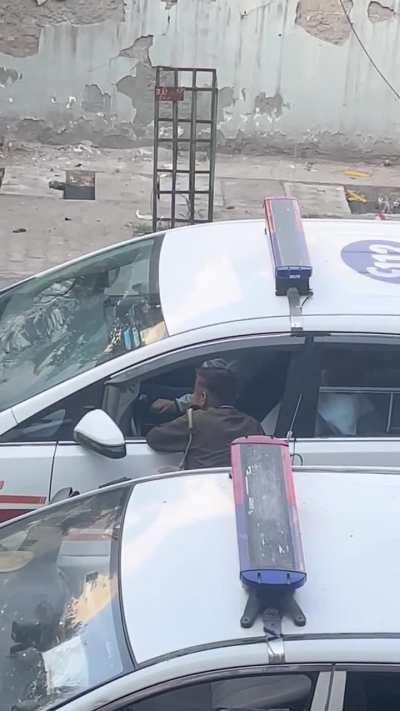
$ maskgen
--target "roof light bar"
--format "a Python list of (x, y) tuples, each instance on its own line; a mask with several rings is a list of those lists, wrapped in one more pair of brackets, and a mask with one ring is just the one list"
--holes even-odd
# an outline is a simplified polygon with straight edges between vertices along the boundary
[[(287, 608), (287, 599), (293, 595), (294, 591), (305, 583), (306, 577), (293, 478), (288, 446), (286, 441), (260, 436), (236, 439), (231, 446), (232, 470), (240, 566), (240, 578), (257, 600), (256, 607), (250, 617), (245, 614), (242, 620), (242, 626), (250, 626), (261, 609), (272, 605), (267, 602), (273, 597), (277, 607), (281, 608), (284, 600)], [(305, 618), (295, 603), (291, 602), (291, 608), (295, 607), (296, 624), (305, 624)], [(282, 604), (275, 601), (282, 596)]]
[(276, 198), (266, 198), (264, 202), (266, 221), (265, 233), (269, 235), (275, 267), (275, 283), (277, 295), (286, 295), (290, 288), (295, 287), (301, 295), (307, 295), (310, 291), (309, 281), (312, 274), (312, 268), (305, 237), (300, 210), (297, 200), (293, 198), (280, 197)]

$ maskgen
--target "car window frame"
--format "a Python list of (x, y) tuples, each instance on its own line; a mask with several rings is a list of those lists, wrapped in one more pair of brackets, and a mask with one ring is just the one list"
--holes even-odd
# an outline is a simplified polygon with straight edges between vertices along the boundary
[[(396, 673), (400, 675), (400, 663), (386, 662), (363, 662), (359, 663), (337, 663), (334, 667), (332, 681), (334, 686), (336, 682), (339, 682), (338, 686), (343, 687), (343, 695), (341, 704), (335, 703), (335, 699), (330, 699), (327, 711), (343, 711), (346, 688), (347, 674), (352, 673), (370, 673), (374, 674), (385, 673)], [(343, 674), (344, 679), (340, 678)]]
[(350, 437), (343, 435), (332, 437), (321, 436), (315, 435), (315, 426), (318, 409), (318, 401), (321, 382), (321, 357), (324, 349), (331, 347), (343, 346), (343, 347), (355, 345), (373, 348), (379, 346), (390, 348), (398, 347), (400, 353), (400, 337), (396, 335), (364, 334), (340, 334), (333, 333), (331, 334), (314, 334), (311, 339), (312, 343), (310, 354), (312, 361), (312, 365), (311, 370), (313, 374), (309, 381), (310, 393), (310, 411), (309, 430), (306, 435), (298, 435), (297, 439), (312, 442), (313, 440), (320, 441), (343, 441), (350, 442), (363, 441), (367, 439), (392, 440), (400, 439), (400, 435), (372, 435)]
[(318, 705), (313, 704), (321, 675), (327, 673), (331, 679), (334, 672), (334, 665), (327, 663), (308, 663), (290, 664), (286, 663), (275, 665), (255, 665), (231, 667), (198, 672), (152, 684), (144, 688), (139, 689), (98, 707), (98, 711), (124, 711), (124, 706), (142, 701), (157, 695), (177, 689), (218, 680), (233, 679), (251, 676), (268, 676), (282, 674), (318, 674), (315, 684), (312, 702), (310, 707), (311, 711), (325, 711), (329, 696), (329, 688), (318, 700)]
[[(68, 416), (68, 408), (63, 404), (69, 399), (75, 399), (78, 393), (88, 390), (93, 390), (98, 387), (104, 391), (104, 383), (106, 379), (103, 377), (96, 381), (85, 386), (54, 402), (18, 423), (0, 435), (0, 447), (11, 446), (32, 446), (49, 445), (56, 446), (65, 440), (60, 439), (24, 440), (14, 440), (6, 441), (3, 438), (19, 429), (23, 430), (27, 422), (37, 416), (42, 418), (47, 411), (55, 412), (59, 409), (65, 409), (65, 416)], [(90, 411), (97, 408), (86, 405), (82, 407), (85, 411), (81, 418)], [(102, 392), (98, 402), (98, 407), (100, 407), (103, 396)], [(75, 443), (73, 439), (66, 441)], [(60, 426), (63, 427), (64, 423)], [(101, 385), (103, 382), (103, 388)]]
[[(287, 346), (294, 350), (304, 348), (305, 340), (302, 334), (294, 336), (287, 334), (263, 334), (251, 336), (240, 336), (232, 338), (220, 339), (199, 344), (192, 345), (162, 354), (144, 362), (129, 367), (114, 374), (107, 379), (105, 384), (114, 382), (121, 377), (134, 381), (136, 377), (140, 381), (150, 374), (156, 375), (181, 363), (200, 357), (208, 356), (223, 351), (228, 352), (242, 349), (259, 348), (274, 348), (278, 349)], [(146, 438), (142, 436), (132, 437), (126, 437), (126, 444), (146, 443)], [(284, 402), (287, 391), (287, 381), (286, 383), (281, 408)], [(289, 372), (291, 367), (290, 363)]]
[[(93, 388), (103, 381), (103, 392), (100, 407), (104, 404), (104, 394), (107, 383), (112, 383), (121, 378), (141, 380), (150, 374), (156, 375), (171, 367), (192, 359), (223, 351), (227, 352), (241, 349), (267, 347), (280, 349), (286, 347), (301, 349), (305, 343), (305, 338), (301, 335), (293, 336), (288, 333), (270, 334), (235, 336), (231, 338), (215, 339), (174, 349), (170, 351), (164, 352), (140, 362), (118, 370), (107, 377), (103, 376), (78, 390), (76, 390), (27, 417), (5, 433), (13, 431), (17, 427), (22, 425), (25, 421), (42, 413), (51, 408), (55, 409), (70, 397), (76, 397), (78, 392), (83, 391), (87, 388)], [(67, 444), (76, 444), (73, 439), (61, 439), (48, 442), (48, 444), (62, 445)], [(126, 443), (145, 443), (146, 441), (143, 436), (126, 438)], [(33, 444), (27, 440), (15, 443), (21, 445)], [(0, 446), (15, 444), (10, 442), (2, 442)], [(45, 442), (32, 442), (39, 445)]]

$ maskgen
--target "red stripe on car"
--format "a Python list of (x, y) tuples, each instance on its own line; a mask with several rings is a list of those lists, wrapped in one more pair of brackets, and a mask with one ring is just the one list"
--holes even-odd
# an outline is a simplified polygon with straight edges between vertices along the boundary
[(5, 503), (10, 504), (19, 504), (38, 505), (42, 505), (46, 503), (46, 497), (41, 496), (21, 495), (0, 495), (0, 505)]
[(23, 515), (29, 512), (29, 509), (0, 509), (0, 523), (3, 523), (12, 519)]

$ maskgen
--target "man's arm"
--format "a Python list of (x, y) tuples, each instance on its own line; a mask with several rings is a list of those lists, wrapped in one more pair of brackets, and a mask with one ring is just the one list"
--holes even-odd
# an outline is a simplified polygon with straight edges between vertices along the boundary
[(150, 447), (156, 451), (165, 452), (184, 452), (189, 440), (189, 426), (187, 413), (185, 415), (172, 421), (153, 428), (147, 433), (147, 442)]
[(190, 408), (192, 399), (192, 394), (189, 393), (179, 397), (174, 400), (163, 399), (159, 399), (155, 400), (151, 406), (151, 411), (155, 414), (161, 415), (168, 414), (178, 416), (184, 413)]

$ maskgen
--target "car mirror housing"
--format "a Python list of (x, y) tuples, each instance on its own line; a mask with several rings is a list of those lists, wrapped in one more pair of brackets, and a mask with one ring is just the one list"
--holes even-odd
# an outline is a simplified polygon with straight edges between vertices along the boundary
[(110, 459), (120, 459), (126, 457), (126, 446), (124, 437), (120, 429), (106, 412), (100, 409), (95, 409), (85, 415), (76, 426), (74, 430), (74, 440), (82, 446)]

